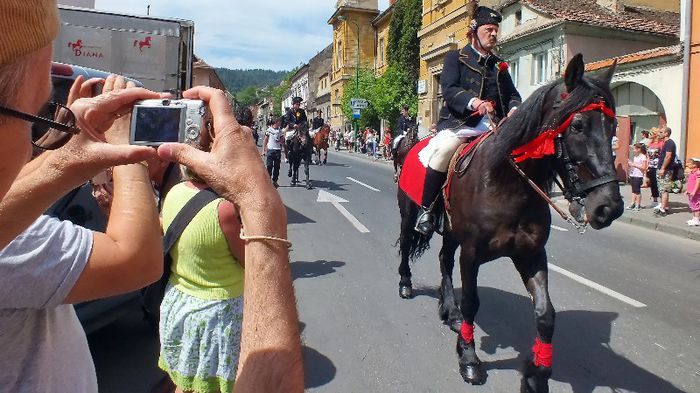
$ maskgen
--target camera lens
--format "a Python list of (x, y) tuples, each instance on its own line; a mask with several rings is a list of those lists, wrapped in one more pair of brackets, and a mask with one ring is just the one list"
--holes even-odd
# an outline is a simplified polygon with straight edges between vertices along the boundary
[(162, 101), (162, 105), (165, 106), (169, 106), (170, 104), (170, 100), (168, 99), (163, 99)]

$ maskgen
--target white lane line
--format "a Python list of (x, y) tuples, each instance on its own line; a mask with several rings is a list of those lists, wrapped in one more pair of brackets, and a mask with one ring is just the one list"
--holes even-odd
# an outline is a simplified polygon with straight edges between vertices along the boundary
[(568, 232), (568, 229), (560, 227), (555, 225), (551, 225), (551, 228), (556, 230), (559, 231), (564, 232)]
[(551, 263), (548, 263), (549, 269), (555, 271), (572, 279), (573, 280), (614, 298), (630, 305), (636, 308), (642, 308), (647, 306), (647, 305), (626, 296), (606, 287), (585, 278)]
[(347, 179), (363, 186), (373, 191), (377, 192), (381, 192), (379, 189), (375, 188), (364, 183), (351, 177), (346, 177)]
[(360, 233), (369, 233), (370, 231), (355, 217), (346, 209), (339, 203), (336, 202), (331, 204), (339, 210), (342, 215), (346, 217)]

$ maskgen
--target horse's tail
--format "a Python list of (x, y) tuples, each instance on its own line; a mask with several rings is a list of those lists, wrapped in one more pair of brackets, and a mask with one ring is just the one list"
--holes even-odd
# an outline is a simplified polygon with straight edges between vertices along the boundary
[[(419, 210), (419, 206), (409, 199), (403, 190), (399, 188), (398, 195), (398, 199), (401, 216), (401, 230), (399, 239), (396, 241), (395, 246), (399, 246), (399, 257), (406, 255), (412, 261), (419, 259), (430, 247), (430, 243), (433, 234), (423, 235), (414, 229), (417, 221)], [(441, 228), (444, 217), (444, 204), (438, 201), (434, 209), (434, 214), (436, 218), (435, 228)]]

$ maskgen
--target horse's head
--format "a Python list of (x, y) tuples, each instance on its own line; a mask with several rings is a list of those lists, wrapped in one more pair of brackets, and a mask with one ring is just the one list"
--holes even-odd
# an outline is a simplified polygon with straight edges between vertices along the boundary
[(561, 126), (564, 131), (555, 141), (555, 151), (556, 169), (564, 183), (567, 198), (571, 201), (570, 213), (580, 221), (587, 220), (594, 229), (601, 229), (608, 226), (623, 213), (624, 206), (619, 190), (612, 148), (611, 140), (616, 131), (617, 123), (614, 112), (615, 104), (609, 85), (616, 68), (615, 63), (607, 71), (596, 77), (584, 76), (584, 64), (582, 56), (578, 54), (568, 64), (563, 82), (551, 90), (546, 101), (553, 102), (552, 110), (544, 114), (544, 123), (554, 129)]

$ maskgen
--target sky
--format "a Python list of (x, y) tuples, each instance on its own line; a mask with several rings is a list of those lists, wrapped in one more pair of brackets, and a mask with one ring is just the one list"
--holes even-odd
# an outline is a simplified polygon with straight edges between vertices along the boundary
[[(335, 10), (336, 0), (296, 0), (292, 1), (266, 0), (210, 0), (188, 1), (154, 0), (96, 0), (95, 5), (96, 9), (134, 14), (146, 14), (146, 5), (151, 4), (151, 16), (170, 17), (193, 20), (195, 24), (195, 53), (212, 66), (236, 69), (256, 69), (289, 70), (307, 61), (332, 42), (332, 27), (326, 23)], [(389, 0), (379, 0), (379, 7), (382, 11), (388, 7)]]

